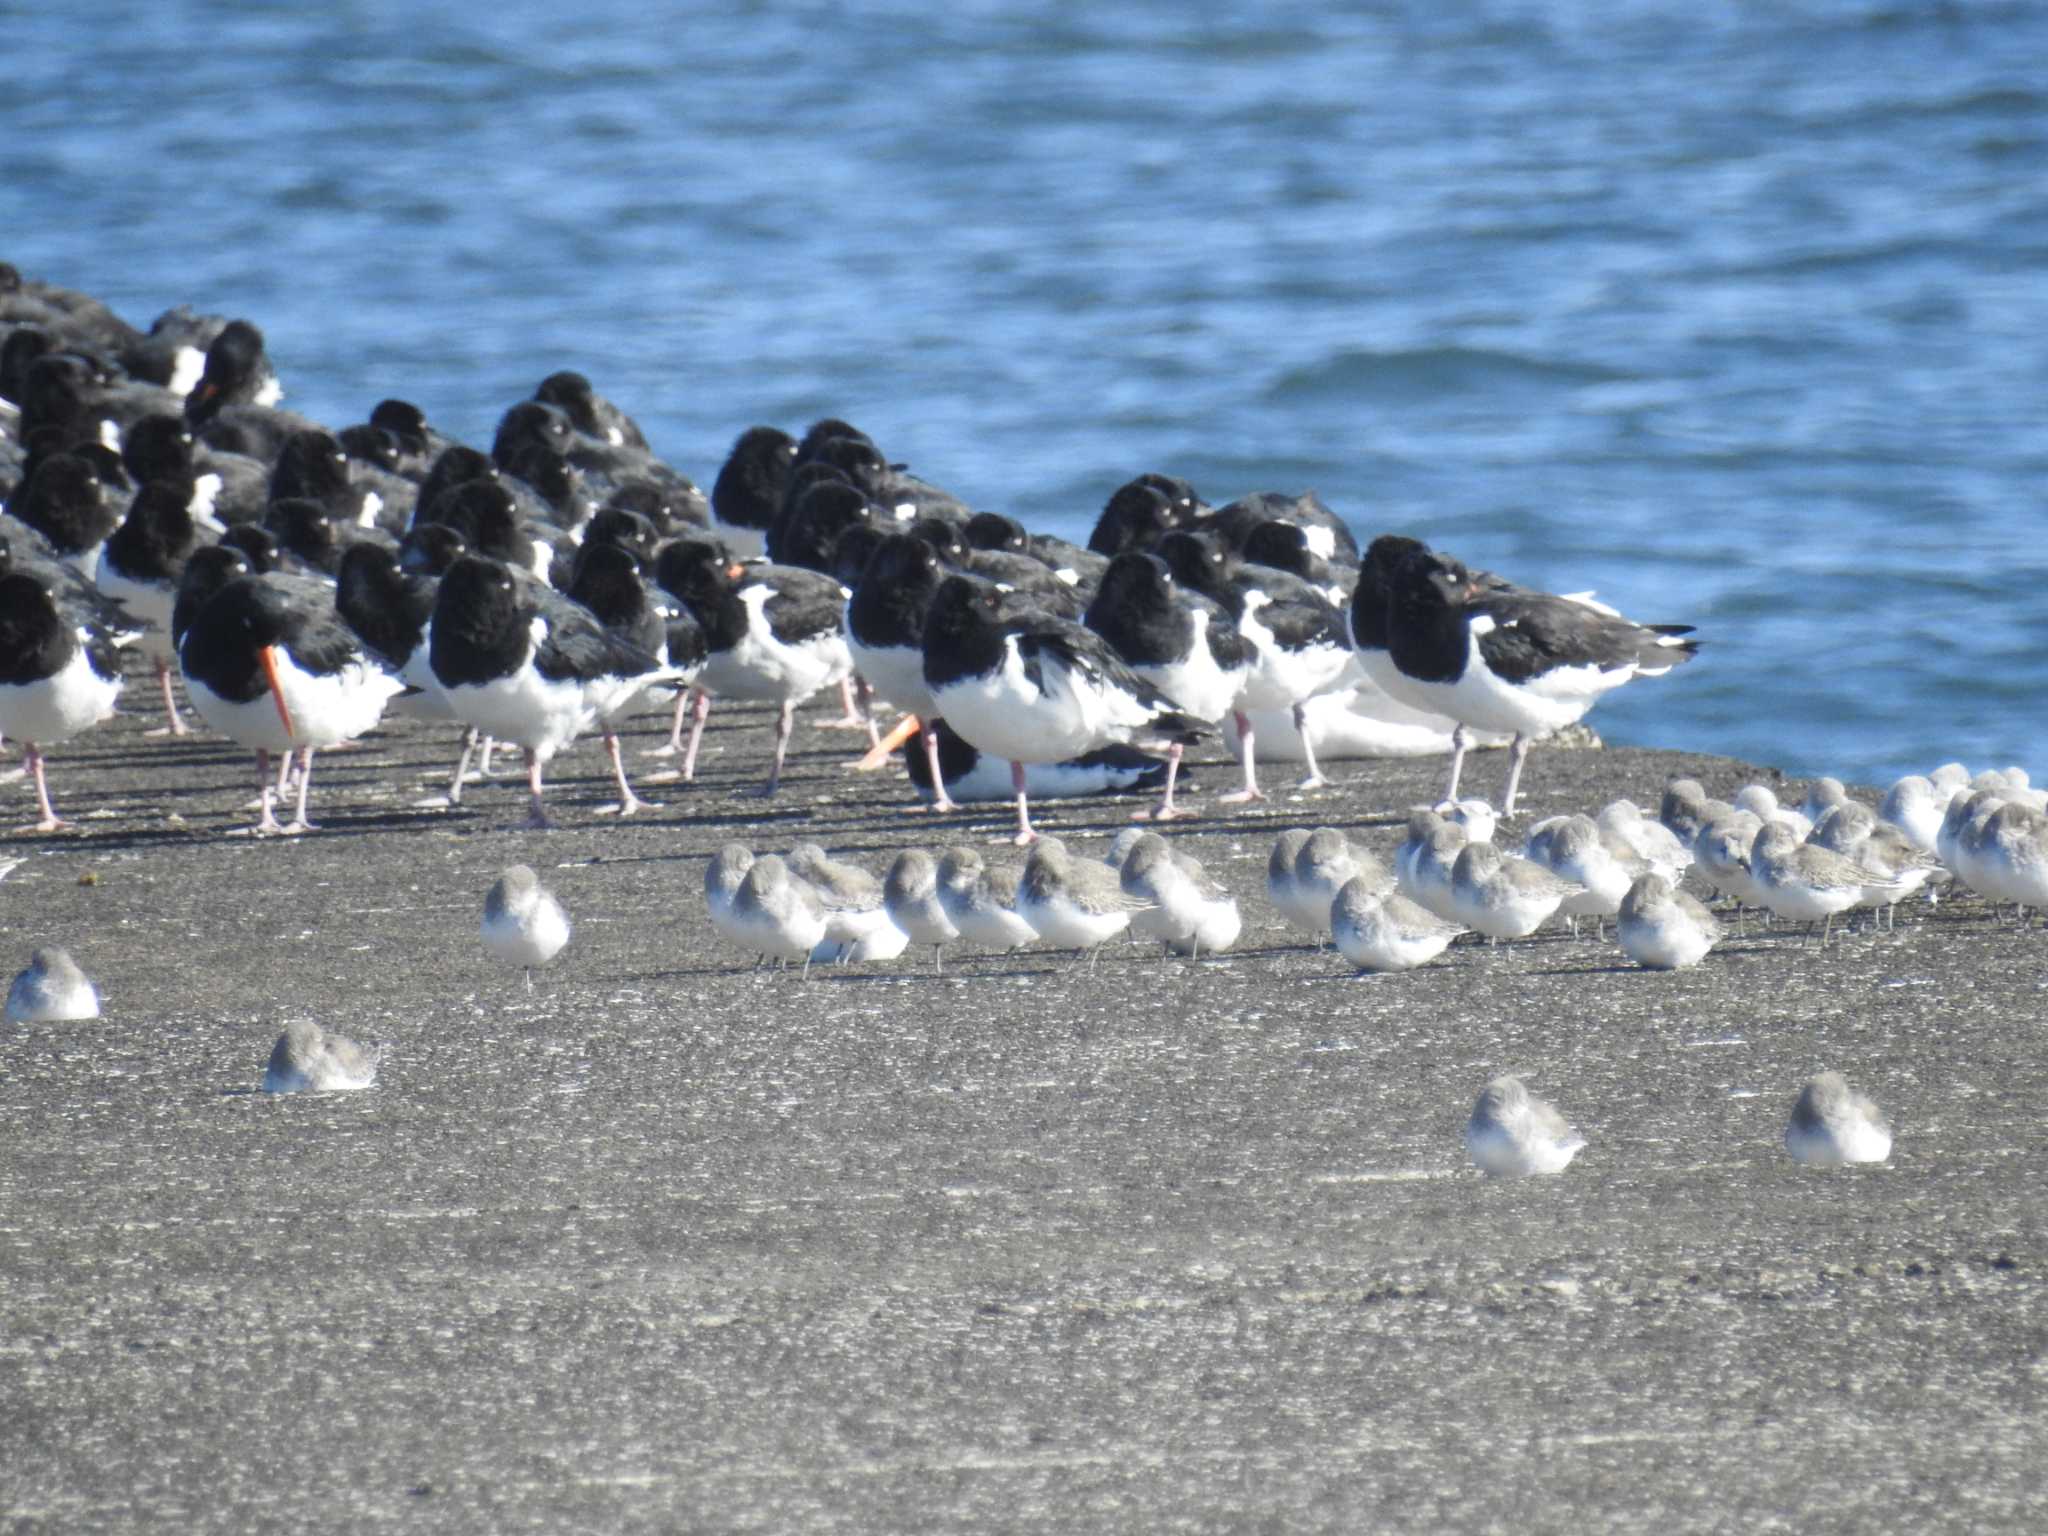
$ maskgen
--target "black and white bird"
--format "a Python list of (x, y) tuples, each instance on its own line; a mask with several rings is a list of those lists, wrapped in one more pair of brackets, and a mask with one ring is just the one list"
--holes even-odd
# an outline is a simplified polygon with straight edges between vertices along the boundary
[(176, 483), (155, 481), (141, 487), (121, 524), (101, 547), (93, 575), (98, 590), (117, 605), (142, 629), (141, 646), (155, 669), (167, 717), (164, 732), (175, 737), (187, 733), (176, 706), (171, 674), (175, 654), (170, 633), (170, 619), (185, 564), (201, 541), (184, 488)]
[[(701, 625), (672, 598), (665, 607), (656, 605), (643, 581), (634, 551), (622, 544), (588, 540), (580, 552), (567, 594), (585, 607), (607, 630), (654, 657), (664, 669), (663, 685), (676, 688), (678, 703), (709, 657)], [(617, 815), (630, 816), (647, 805), (633, 790), (625, 771), (617, 726), (640, 702), (646, 690), (625, 693), (604, 710), (598, 722), (620, 794)]]
[(1088, 628), (1035, 610), (1014, 608), (999, 589), (956, 575), (942, 583), (925, 618), (924, 677), (940, 712), (953, 731), (976, 748), (1010, 760), (1017, 810), (1017, 844), (1027, 845), (1036, 839), (1028, 817), (1025, 764), (1059, 762), (1117, 741), (1160, 750), (1201, 738), (1202, 725), (1179, 710), (1172, 700), (1126, 665), (1106, 640)]
[(924, 679), (923, 634), (926, 613), (945, 575), (937, 549), (926, 539), (908, 533), (891, 533), (876, 547), (844, 608), (844, 628), (853, 664), (877, 696), (903, 713), (896, 726), (857, 767), (879, 766), (896, 747), (916, 733), (922, 739), (930, 808), (938, 813), (955, 809), (940, 762), (937, 705)]
[[(1223, 608), (1208, 597), (1181, 589), (1163, 560), (1149, 554), (1128, 552), (1113, 557), (1082, 621), (1109, 642), (1124, 661), (1192, 718), (1213, 725), (1233, 710), (1245, 690), (1255, 653)], [(1187, 813), (1174, 805), (1174, 792), (1184, 748), (1177, 741), (1169, 748), (1165, 791), (1151, 819), (1165, 821)], [(1163, 502), (1164, 498), (1146, 486), (1145, 493)]]
[[(313, 751), (359, 737), (379, 724), (387, 705), (406, 685), (372, 656), (336, 612), (332, 587), (310, 578), (253, 574), (227, 545), (197, 551), (188, 562), (172, 621), (180, 665), (193, 707), (213, 729), (257, 753), (261, 812), (254, 832), (295, 834), (311, 829), (306, 810)], [(280, 827), (272, 808), (271, 753), (301, 753), (297, 804), (293, 821)]]
[(1284, 710), (1290, 714), (1302, 740), (1307, 772), (1299, 787), (1310, 790), (1328, 784), (1315, 759), (1305, 712), (1306, 700), (1337, 687), (1351, 662), (1351, 648), (1341, 611), (1310, 583), (1275, 568), (1244, 565), (1217, 542), (1194, 533), (1177, 532), (1160, 541), (1159, 552), (1180, 583), (1211, 598), (1233, 616), (1238, 632), (1251, 647), (1251, 660), (1234, 708), (1244, 779), (1241, 789), (1219, 797), (1227, 804), (1264, 799), (1257, 783), (1254, 734), (1248, 710)]
[(790, 434), (770, 426), (754, 426), (743, 432), (735, 442), (717, 476), (710, 495), (714, 530), (727, 547), (745, 557), (763, 554), (766, 535), (780, 513), (796, 459), (798, 444)]
[(52, 564), (27, 558), (16, 561), (7, 541), (0, 538), (0, 736), (20, 740), (37, 795), (40, 818), (31, 829), (48, 833), (66, 825), (55, 813), (48, 791), (43, 747), (78, 734), (111, 716), (123, 682), (117, 647), (126, 636), (108, 627), (94, 606), (82, 600)]
[(519, 745), (525, 754), (531, 798), (530, 826), (546, 828), (542, 780), (544, 764), (619, 704), (649, 686), (679, 677), (654, 655), (602, 625), (586, 608), (500, 561), (466, 555), (453, 563), (441, 580), (426, 637), (429, 672), (457, 719), (490, 737)]
[(657, 558), (657, 583), (688, 606), (703, 630), (707, 654), (697, 680), (695, 716), (680, 775), (691, 779), (710, 696), (773, 702), (779, 706), (773, 764), (761, 796), (772, 796), (778, 789), (797, 704), (852, 675), (853, 663), (841, 623), (848, 592), (832, 577), (794, 567), (733, 562), (719, 544), (690, 539), (666, 546)]
[[(935, 799), (930, 763), (926, 755), (927, 739), (936, 738), (938, 771), (950, 804), (975, 804), (1011, 799), (1016, 791), (1011, 763), (995, 755), (982, 753), (960, 737), (940, 718), (922, 725), (902, 744), (907, 772), (915, 793), (927, 803)], [(1103, 794), (1152, 793), (1163, 790), (1169, 762), (1125, 744), (1114, 742), (1067, 760), (1024, 764), (1026, 794), (1032, 801), (1079, 798)]]
[[(410, 718), (459, 724), (455, 711), (435, 683), (428, 661), (426, 634), (437, 596), (441, 574), (468, 550), (459, 535), (445, 526), (428, 524), (411, 531), (402, 556), (377, 543), (353, 544), (343, 555), (337, 572), (336, 610), (372, 654), (407, 685), (408, 691), (393, 701), (389, 712)], [(488, 759), (489, 743), (477, 729), (463, 723), (461, 745), (444, 803), (459, 806), (472, 759), (482, 746)]]
[(1522, 769), (1534, 737), (1577, 722), (1603, 695), (1638, 677), (1659, 676), (1693, 657), (1698, 647), (1689, 626), (1642, 626), (1581, 598), (1565, 597), (1505, 584), (1440, 553), (1419, 547), (1403, 556), (1392, 577), (1387, 612), (1387, 650), (1393, 665), (1388, 691), (1404, 701), (1457, 720), (1446, 801), (1455, 801), (1460, 770), (1472, 729), (1511, 732), (1514, 738), (1500, 810), (1512, 815)]

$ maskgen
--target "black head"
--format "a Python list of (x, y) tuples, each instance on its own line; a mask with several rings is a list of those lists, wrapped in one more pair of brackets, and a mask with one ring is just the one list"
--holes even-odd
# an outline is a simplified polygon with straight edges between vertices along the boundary
[(358, 423), (345, 428), (335, 436), (342, 450), (351, 460), (369, 464), (391, 473), (399, 473), (403, 461), (400, 443), (393, 435), (372, 424)]
[(574, 575), (566, 594), (590, 610), (603, 626), (625, 629), (639, 619), (647, 610), (647, 599), (638, 564), (631, 552), (616, 545), (586, 543), (578, 552)]
[(187, 421), (201, 426), (248, 389), (264, 367), (264, 339), (259, 329), (247, 321), (235, 320), (228, 323), (208, 347), (202, 377), (187, 396), (183, 406)]
[[(557, 514), (574, 513), (582, 491), (582, 474), (564, 454), (537, 443), (527, 443), (519, 448), (506, 471), (530, 487)], [(575, 517), (557, 519), (573, 524)], [(583, 507), (587, 510), (589, 501), (583, 500)]]
[(1422, 542), (1409, 537), (1391, 534), (1382, 534), (1373, 539), (1365, 551), (1361, 565), (1362, 573), (1370, 573), (1383, 580), (1390, 580), (1405, 560), (1418, 553), (1428, 553), (1428, 547)]
[(231, 526), (221, 537), (220, 544), (238, 552), (255, 574), (265, 574), (276, 570), (281, 562), (280, 545), (275, 536), (261, 524), (243, 523)]
[(603, 427), (599, 421), (594, 386), (587, 376), (573, 370), (562, 370), (548, 375), (536, 388), (533, 399), (559, 409), (577, 430), (592, 436), (603, 436)]
[(338, 565), (342, 546), (332, 517), (323, 503), (306, 497), (285, 497), (272, 502), (265, 512), (265, 527), (276, 536), (280, 547), (290, 554), (323, 571), (332, 573)]
[(873, 523), (866, 523), (849, 528), (842, 533), (834, 545), (830, 574), (844, 586), (852, 589), (857, 586), (874, 554), (889, 535)]
[(656, 582), (664, 589), (688, 604), (714, 600), (731, 590), (740, 569), (722, 545), (710, 540), (680, 540), (662, 547), (656, 558)]
[(59, 551), (69, 554), (85, 551), (100, 543), (119, 523), (119, 513), (108, 504), (92, 465), (79, 453), (63, 453), (43, 458), (7, 503), (14, 515), (46, 536)]
[(171, 628), (174, 643), (181, 643), (194, 618), (213, 597), (232, 582), (253, 575), (255, 570), (246, 556), (233, 546), (224, 543), (196, 549), (185, 563), (173, 609)]
[(1165, 560), (1153, 554), (1131, 551), (1116, 555), (1106, 567), (1090, 609), (1100, 605), (1131, 605), (1153, 612), (1173, 601), (1174, 578)]
[(460, 485), (477, 480), (497, 481), (500, 477), (496, 464), (475, 449), (459, 444), (449, 446), (435, 460), (422, 484), (416, 503), (415, 521), (432, 521), (432, 512), (442, 495)]
[(189, 485), (175, 481), (150, 481), (139, 490), (122, 523), (107, 540), (107, 555), (120, 569), (134, 573), (167, 576), (178, 572), (197, 546), (197, 532), (189, 511)]
[(429, 427), (423, 411), (411, 402), (394, 398), (380, 401), (370, 413), (369, 424), (391, 435), (407, 454), (424, 455), (429, 449)]
[(1227, 600), (1229, 582), (1233, 567), (1231, 556), (1216, 543), (1200, 534), (1182, 530), (1170, 533), (1160, 540), (1155, 552), (1163, 559), (1175, 578), (1188, 588), (1219, 600)]
[(35, 325), (21, 325), (10, 331), (0, 345), (0, 396), (19, 405), (25, 404), (28, 370), (37, 359), (56, 349), (56, 343), (47, 331)]
[(906, 533), (929, 544), (944, 563), (957, 564), (967, 559), (970, 548), (964, 538), (964, 525), (937, 516), (925, 516), (914, 520), (907, 528), (897, 525), (895, 531)]
[(193, 473), (193, 436), (178, 418), (160, 413), (144, 417), (128, 429), (121, 439), (121, 459), (138, 483), (161, 479), (188, 479)]
[(308, 429), (291, 432), (281, 445), (270, 483), (271, 499), (300, 498), (324, 499), (346, 490), (349, 482), (348, 459), (338, 439), (324, 430)]
[(734, 443), (713, 485), (710, 501), (719, 519), (732, 526), (765, 529), (784, 501), (785, 490), (795, 464), (797, 449), (795, 438), (777, 428), (757, 425), (744, 431)]
[(96, 438), (96, 424), (87, 419), (91, 416), (90, 402), (100, 397), (96, 372), (88, 360), (73, 352), (51, 351), (36, 357), (26, 369), (21, 403), (23, 427), (29, 429), (46, 425), (61, 428), (73, 439)]
[(1151, 487), (1166, 496), (1173, 510), (1174, 526), (1187, 526), (1205, 509), (1206, 505), (1190, 482), (1182, 478), (1161, 473), (1151, 472), (1136, 477), (1136, 483)]
[(1110, 496), (1090, 536), (1088, 549), (1111, 557), (1130, 550), (1148, 550), (1176, 526), (1175, 510), (1168, 496), (1159, 489), (1140, 480), (1134, 480), (1121, 486)]
[(443, 524), (416, 524), (401, 541), (398, 557), (400, 565), (409, 572), (438, 576), (444, 574), (455, 561), (470, 552), (470, 545), (458, 530)]
[(1294, 574), (1306, 580), (1319, 580), (1324, 573), (1323, 564), (1309, 547), (1305, 530), (1297, 524), (1269, 518), (1254, 525), (1245, 536), (1240, 553), (1243, 560)]
[(497, 633), (524, 619), (531, 604), (516, 573), (501, 561), (469, 554), (456, 560), (442, 577), (436, 598), (435, 623), (439, 629), (445, 620), (453, 631), (471, 633)]
[(969, 548), (980, 550), (998, 550), (1010, 553), (1028, 553), (1030, 545), (1028, 533), (1018, 521), (1003, 514), (979, 511), (968, 519), (960, 534)]
[(1405, 555), (1397, 566), (1392, 579), (1390, 603), (1392, 611), (1413, 618), (1442, 613), (1461, 606), (1479, 592), (1469, 571), (1459, 560), (1419, 547)]
[(871, 496), (879, 494), (888, 474), (888, 465), (867, 438), (832, 437), (818, 444), (808, 462), (829, 465), (837, 469), (862, 491)]
[[(847, 439), (866, 444), (872, 451), (875, 445), (869, 436), (843, 419), (828, 417), (813, 422), (796, 448), (795, 460), (798, 465), (818, 458), (820, 446), (834, 439)], [(875, 457), (881, 457), (876, 450)]]
[(535, 444), (565, 455), (575, 444), (575, 431), (567, 415), (555, 407), (536, 400), (527, 400), (514, 405), (502, 416), (494, 439), (490, 457), (499, 466), (509, 468), (522, 448)]
[(0, 684), (21, 686), (55, 675), (65, 657), (64, 628), (53, 597), (40, 580), (27, 572), (0, 570)]
[(649, 517), (614, 502), (596, 512), (586, 524), (583, 535), (583, 549), (601, 544), (614, 546), (629, 552), (640, 569), (651, 569), (661, 532)]
[(931, 594), (940, 584), (945, 572), (939, 553), (924, 539), (912, 533), (897, 532), (884, 536), (876, 547), (861, 575), (859, 587), (875, 584), (876, 590), (890, 591), (917, 590)]

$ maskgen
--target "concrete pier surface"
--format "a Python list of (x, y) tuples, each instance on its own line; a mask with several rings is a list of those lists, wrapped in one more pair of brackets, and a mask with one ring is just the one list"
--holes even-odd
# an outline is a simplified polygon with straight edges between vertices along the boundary
[[(1280, 829), (1335, 824), (1386, 853), (1407, 805), (1435, 798), (1442, 760), (1334, 764), (1335, 788), (1299, 796), (1270, 764), (1266, 805), (1220, 808), (1234, 770), (1198, 753), (1200, 819), (1170, 826), (1242, 900), (1247, 932), (1236, 953), (1192, 963), (1116, 943), (1092, 966), (1037, 952), (760, 973), (710, 931), (701, 888), (706, 856), (733, 837), (766, 852), (811, 839), (880, 873), (898, 847), (1002, 838), (1009, 808), (917, 816), (901, 776), (847, 774), (858, 745), (812, 701), (779, 798), (754, 801), (770, 734), (761, 711), (719, 706), (697, 783), (642, 786), (663, 807), (619, 823), (598, 744), (579, 743), (550, 775), (555, 831), (525, 832), (522, 777), (471, 787), (458, 811), (413, 808), (445, 780), (454, 732), (402, 724), (317, 764), (308, 837), (241, 838), (254, 768), (219, 739), (148, 740), (150, 690), (135, 679), (129, 716), (52, 751), (53, 792), (78, 829), (0, 845), (0, 965), (11, 976), (38, 943), (65, 944), (103, 992), (96, 1022), (0, 1026), (0, 1527), (18, 1531), (1161, 1531), (2038, 1530), (2048, 1441), (2044, 934), (1959, 898), (1825, 948), (1753, 926), (1687, 974), (1648, 974), (1593, 937), (1457, 947), (1420, 973), (1364, 978), (1282, 930), (1263, 893), (1266, 853)], [(1677, 770), (1725, 794), (1757, 772), (1671, 752), (1536, 750), (1508, 845), (1537, 817), (1629, 796), (1649, 808)], [(1590, 1141), (1559, 1177), (1494, 1182), (1469, 1166), (1461, 1128), (1481, 1087), (1519, 1069)], [(1802, 1080), (1840, 1069), (1894, 1121), (1889, 1163), (1831, 1172), (1794, 1165), (1780, 1137)], [(478, 942), (484, 890), (510, 863), (531, 863), (570, 909), (575, 936), (530, 990)], [(256, 1092), (273, 1040), (296, 1017), (389, 1048), (370, 1091), (275, 1097)], [(1039, 824), (1093, 855), (1148, 799), (1042, 804)], [(1498, 753), (1471, 761), (1475, 790), (1497, 787)], [(0, 787), (10, 822), (32, 814), (20, 783)], [(627, 748), (661, 740), (649, 714)]]

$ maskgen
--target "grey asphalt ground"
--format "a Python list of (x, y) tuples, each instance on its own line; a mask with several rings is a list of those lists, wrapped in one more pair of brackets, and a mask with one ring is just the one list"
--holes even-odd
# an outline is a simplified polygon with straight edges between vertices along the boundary
[[(1337, 764), (1338, 787), (1237, 812), (1215, 805), (1232, 772), (1210, 752), (1186, 837), (1246, 907), (1240, 951), (1194, 964), (1115, 945), (1091, 969), (1037, 952), (769, 975), (720, 945), (703, 916), (704, 860), (735, 835), (766, 851), (811, 838), (880, 872), (901, 845), (1000, 837), (1007, 808), (942, 821), (910, 814), (901, 778), (846, 774), (856, 742), (806, 720), (778, 800), (740, 799), (765, 767), (767, 716), (720, 707), (698, 783), (647, 787), (664, 808), (619, 824), (595, 741), (557, 764), (554, 832), (524, 832), (518, 774), (472, 789), (457, 812), (411, 808), (447, 769), (452, 732), (402, 725), (318, 766), (311, 837), (235, 838), (254, 770), (219, 740), (163, 741), (139, 679), (126, 717), (53, 752), (54, 793), (79, 830), (0, 847), (0, 968), (11, 975), (38, 941), (66, 943), (103, 990), (105, 1016), (90, 1024), (0, 1025), (0, 1527), (18, 1531), (1167, 1531), (2038, 1530), (2048, 1483), (2042, 1002), (2048, 938), (1958, 899), (1821, 950), (1778, 932), (1730, 941), (1694, 973), (1648, 975), (1590, 936), (1454, 950), (1424, 973), (1365, 979), (1282, 933), (1262, 894), (1266, 849), (1283, 827), (1338, 824), (1385, 851), (1404, 807), (1435, 796), (1441, 761)], [(1562, 1177), (1488, 1182), (1465, 1161), (1461, 1125), (1487, 1078), (1520, 1068), (1591, 1141)], [(1644, 750), (1537, 751), (1525, 818), (1657, 793), (1681, 769), (1724, 793), (1755, 775), (1740, 764)], [(1836, 1067), (1888, 1109), (1898, 1136), (1889, 1165), (1824, 1173), (1791, 1164), (1779, 1136), (1802, 1079)], [(535, 864), (573, 912), (575, 938), (530, 993), (477, 942), (483, 891), (510, 862)], [(390, 1049), (370, 1092), (276, 1098), (253, 1091), (282, 1024), (299, 1015)], [(1145, 801), (1046, 804), (1040, 823), (1092, 853)], [(0, 787), (10, 822), (30, 814), (21, 783)], [(1470, 771), (1493, 790), (1502, 758), (1484, 754)]]

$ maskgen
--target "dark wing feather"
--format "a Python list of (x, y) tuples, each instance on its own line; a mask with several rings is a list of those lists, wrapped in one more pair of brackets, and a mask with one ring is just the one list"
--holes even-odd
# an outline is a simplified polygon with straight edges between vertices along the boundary
[(657, 658), (641, 647), (603, 627), (588, 610), (535, 581), (536, 607), (545, 631), (536, 649), (534, 664), (542, 676), (552, 680), (585, 680), (603, 676), (634, 677), (657, 671), (661, 667)]
[(1668, 643), (1684, 628), (1648, 628), (1569, 600), (1540, 593), (1516, 591), (1484, 595), (1470, 603), (1472, 613), (1492, 616), (1496, 627), (1479, 638), (1479, 650), (1489, 669), (1508, 682), (1522, 682), (1559, 667), (1590, 666), (1606, 670), (1632, 665), (1652, 669), (1668, 668), (1690, 658), (1697, 651), (1697, 642)]
[(764, 616), (775, 639), (786, 645), (799, 644), (818, 635), (839, 630), (849, 593), (831, 576), (797, 567), (769, 565), (752, 568), (735, 585), (740, 592), (753, 583), (766, 580), (774, 590), (764, 608)]

